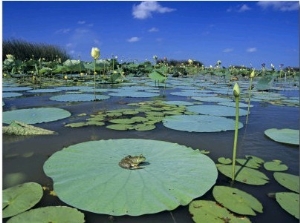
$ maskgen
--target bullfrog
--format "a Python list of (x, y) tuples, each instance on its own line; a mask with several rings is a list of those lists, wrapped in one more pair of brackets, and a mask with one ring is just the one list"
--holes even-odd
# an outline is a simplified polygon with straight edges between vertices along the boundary
[(126, 169), (140, 169), (144, 167), (140, 167), (139, 164), (145, 161), (146, 159), (142, 154), (138, 156), (133, 156), (129, 155), (125, 157), (119, 162), (119, 166)]

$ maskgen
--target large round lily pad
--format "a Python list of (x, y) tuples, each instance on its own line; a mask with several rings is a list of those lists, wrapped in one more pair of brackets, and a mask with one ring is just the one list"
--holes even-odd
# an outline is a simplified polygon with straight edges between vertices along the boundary
[(296, 218), (299, 219), (299, 194), (291, 192), (279, 192), (275, 194), (276, 201), (278, 202), (281, 207)]
[(268, 129), (264, 132), (268, 137), (277, 142), (288, 144), (297, 145), (299, 145), (299, 130), (289, 129), (281, 129), (271, 128), (273, 129)]
[[(55, 153), (44, 163), (44, 170), (46, 174), (54, 180), (54, 190), (60, 199), (64, 202), (77, 208), (95, 213), (109, 214), (114, 216), (127, 215), (135, 216), (160, 212), (166, 210), (172, 210), (181, 205), (186, 205), (191, 202), (194, 198), (202, 196), (205, 193), (215, 184), (218, 174), (214, 162), (208, 157), (202, 154), (198, 151), (182, 145), (161, 141), (137, 139), (119, 139), (115, 140), (108, 140), (92, 141), (76, 144)], [(146, 159), (142, 169), (131, 170), (121, 168), (118, 164), (125, 156), (129, 155), (133, 156), (141, 154), (145, 155)]]
[(73, 93), (71, 94), (67, 94), (54, 96), (50, 97), (50, 100), (65, 102), (78, 102), (89, 101), (100, 100), (104, 100), (109, 98), (109, 96), (105, 95), (99, 95), (89, 94)]
[(275, 172), (273, 175), (276, 181), (280, 184), (286, 188), (298, 193), (299, 193), (299, 180), (300, 180), (299, 176), (287, 173), (279, 172)]
[(43, 191), (41, 186), (37, 183), (33, 182), (27, 182), (29, 183), (24, 183), (16, 186), (5, 189), (2, 193), (3, 198), (2, 199), (2, 208), (3, 208), (2, 212), (3, 218), (5, 218), (13, 216), (23, 212), (29, 209), (39, 202), (43, 195)]
[(61, 223), (65, 223), (69, 222), (76, 223), (83, 223), (85, 222), (84, 218), (84, 214), (74, 208), (72, 208), (64, 206), (51, 206), (49, 207), (45, 207), (34, 209), (31, 210), (15, 216), (7, 221), (7, 223), (18, 223), (22, 222), (41, 223), (48, 223), (52, 222)]
[[(235, 121), (232, 119), (221, 117), (206, 115), (177, 115), (173, 116), (169, 116), (164, 118), (163, 121), (164, 126), (168, 128), (181, 131), (196, 132), (217, 132), (230, 130), (234, 130), (235, 128)], [(239, 128), (243, 127), (243, 123), (239, 123)]]
[[(230, 117), (231, 116), (235, 116), (235, 111), (237, 110), (233, 107), (230, 107), (218, 105), (197, 105), (193, 106), (187, 106), (187, 110), (193, 112), (200, 114), (210, 115), (215, 116), (226, 116)], [(243, 116), (247, 115), (247, 111), (243, 109), (239, 109), (239, 116)]]
[(66, 110), (59, 108), (54, 108), (48, 107), (46, 108), (40, 108), (22, 109), (3, 112), (3, 123), (9, 124), (13, 121), (17, 121), (22, 122), (26, 124), (34, 124), (53, 121), (66, 118), (72, 115), (71, 114), (71, 113)]

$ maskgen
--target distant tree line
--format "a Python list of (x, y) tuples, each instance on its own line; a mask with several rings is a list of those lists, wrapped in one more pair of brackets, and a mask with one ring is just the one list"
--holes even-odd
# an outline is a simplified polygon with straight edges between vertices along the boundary
[[(178, 60), (172, 59), (168, 60), (168, 59), (163, 58), (161, 59), (157, 59), (157, 63), (164, 63), (169, 65), (167, 66), (176, 66), (185, 65), (189, 65), (189, 61), (187, 60)], [(203, 64), (203, 63), (199, 61), (193, 60), (192, 65), (201, 67)]]
[(52, 61), (57, 60), (60, 58), (61, 61), (64, 61), (70, 58), (70, 57), (64, 49), (58, 46), (49, 44), (41, 43), (31, 43), (24, 40), (13, 39), (11, 40), (3, 40), (2, 53), (3, 51), (2, 61), (6, 60), (6, 55), (9, 54), (13, 55), (16, 59), (23, 61), (27, 60), (32, 59), (38, 60), (40, 58), (44, 58), (44, 60), (48, 61)]

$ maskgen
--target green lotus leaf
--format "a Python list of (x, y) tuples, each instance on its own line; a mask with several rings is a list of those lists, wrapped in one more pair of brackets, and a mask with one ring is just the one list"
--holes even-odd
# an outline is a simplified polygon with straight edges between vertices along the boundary
[(43, 191), (42, 186), (37, 183), (33, 182), (29, 182), (27, 183), (19, 184), (19, 185), (5, 189), (2, 193), (2, 212), (3, 218), (5, 218), (13, 216), (23, 212), (29, 209), (39, 202), (43, 195)]
[(160, 82), (164, 82), (167, 78), (164, 74), (159, 71), (155, 70), (149, 74), (149, 76), (152, 80)]
[[(175, 130), (193, 132), (217, 132), (230, 130), (234, 130), (235, 126), (235, 121), (231, 119), (223, 117), (204, 115), (177, 115), (173, 116), (168, 116), (163, 119), (163, 125), (168, 128), (174, 129)], [(239, 123), (239, 128), (243, 127), (243, 123)]]
[(33, 89), (30, 87), (3, 87), (2, 90), (4, 92), (19, 91), (27, 91)]
[(127, 97), (135, 97), (139, 98), (148, 97), (155, 97), (159, 96), (159, 93), (155, 93), (142, 91), (138, 91), (133, 89), (134, 90), (121, 90), (123, 89), (120, 90), (115, 92), (109, 93), (110, 96), (114, 96)]
[(249, 194), (245, 192), (235, 188), (223, 186), (215, 186), (213, 189), (213, 195), (216, 200), (220, 204), (233, 212), (243, 215), (250, 215), (255, 216), (257, 212), (262, 213), (263, 207), (262, 205), (256, 198)]
[(173, 105), (181, 105), (190, 106), (194, 104), (192, 102), (182, 101), (169, 101), (165, 102), (166, 104)]
[(290, 129), (284, 128), (286, 129), (282, 129), (270, 128), (272, 129), (268, 129), (264, 132), (268, 137), (277, 142), (294, 145), (299, 145), (299, 130)]
[(70, 123), (65, 125), (66, 127), (70, 127), (74, 128), (86, 126), (89, 125), (85, 122), (78, 122), (76, 123)]
[(222, 157), (218, 158), (218, 162), (222, 164), (231, 164), (232, 162), (233, 161), (229, 158)]
[[(195, 105), (193, 106), (187, 106), (187, 110), (193, 112), (200, 114), (202, 114), (214, 116), (224, 116), (228, 117), (231, 116), (235, 116), (235, 108), (231, 107), (224, 106), (218, 105)], [(239, 116), (243, 116), (247, 115), (247, 111), (242, 109), (239, 109)]]
[(147, 124), (139, 124), (135, 126), (135, 130), (140, 131), (148, 131), (152, 130), (156, 128), (156, 126), (152, 124), (153, 125)]
[(3, 134), (16, 135), (52, 135), (56, 133), (53, 131), (37, 127), (20, 122), (16, 121), (12, 121), (9, 126), (2, 126)]
[(16, 120), (22, 122), (26, 124), (35, 124), (39, 123), (55, 121), (61, 119), (67, 118), (67, 117), (71, 116), (71, 113), (63, 109), (59, 108), (53, 108), (50, 107), (46, 108), (41, 108), (21, 109), (3, 112), (3, 123), (10, 124), (11, 122)]
[(59, 95), (50, 97), (50, 100), (58, 101), (63, 102), (76, 102), (89, 101), (100, 100), (104, 100), (109, 98), (109, 96), (105, 95), (100, 95), (86, 94), (82, 94), (80, 93), (76, 94), (72, 93), (72, 94)]
[(13, 217), (6, 222), (9, 223), (18, 223), (22, 222), (43, 223), (48, 223), (52, 222), (59, 223), (65, 223), (69, 222), (76, 223), (83, 223), (85, 222), (84, 218), (84, 214), (74, 208), (63, 206), (50, 206), (48, 207), (36, 208)]
[(112, 123), (121, 124), (131, 124), (136, 122), (130, 118), (121, 118), (119, 119), (114, 119), (108, 120)]
[(134, 126), (133, 125), (125, 124), (110, 124), (112, 125), (108, 125), (105, 127), (113, 130), (119, 130), (123, 131), (126, 130), (130, 130), (134, 129)]
[(15, 97), (22, 96), (22, 94), (21, 93), (9, 92), (3, 92), (2, 94), (2, 98), (6, 98)]
[(260, 164), (264, 163), (264, 160), (258, 157), (251, 155), (246, 155), (246, 157), (245, 155), (246, 159), (250, 159), (250, 158), (257, 163)]
[(233, 100), (228, 98), (223, 98), (215, 96), (209, 97), (195, 96), (197, 97), (193, 97), (191, 98), (198, 101), (207, 102), (233, 102)]
[(237, 160), (236, 158), (237, 163), (238, 163), (242, 166), (244, 166), (256, 169), (260, 167), (260, 163), (256, 162), (256, 160), (251, 158), (243, 159), (238, 158)]
[[(235, 173), (236, 175), (235, 180), (246, 184), (255, 185), (263, 185), (267, 183), (268, 183), (269, 178), (263, 173), (257, 170), (251, 168), (239, 166), (240, 165), (236, 165), (235, 168)], [(232, 167), (231, 165), (227, 165), (217, 164), (216, 166), (221, 173), (230, 178), (232, 177)]]
[(130, 110), (123, 111), (123, 114), (126, 115), (134, 115), (139, 113), (139, 111), (130, 109)]
[(213, 201), (203, 200), (195, 200), (190, 203), (189, 207), (189, 211), (192, 216), (194, 222), (197, 223), (209, 222), (214, 223), (223, 223), (227, 221), (227, 222), (234, 223), (249, 223), (251, 222), (248, 218), (244, 217), (239, 218), (239, 217), (234, 215), (231, 213), (225, 208), (220, 206), (220, 205)]
[(275, 160), (267, 162), (264, 163), (264, 168), (269, 171), (284, 171), (288, 169), (288, 166), (284, 164), (281, 164), (281, 161)]
[(100, 121), (92, 120), (93, 121), (89, 121), (85, 124), (88, 125), (102, 126), (106, 125), (105, 124), (105, 123)]
[[(235, 107), (236, 105), (236, 103), (232, 101), (233, 102), (221, 102), (217, 104), (219, 105), (232, 107)], [(240, 102), (239, 103), (239, 107), (242, 108), (247, 108), (248, 106), (248, 104)], [(253, 107), (253, 105), (250, 105), (250, 107)]]
[(286, 188), (295, 192), (299, 193), (299, 176), (286, 173), (279, 172), (275, 172), (273, 175), (276, 181), (280, 184)]
[(149, 120), (147, 118), (139, 116), (136, 116), (131, 118), (134, 122), (146, 122)]
[[(194, 199), (203, 195), (215, 184), (218, 174), (214, 162), (207, 156), (200, 153), (199, 150), (194, 150), (185, 146), (162, 141), (138, 139), (117, 139), (111, 140), (90, 141), (73, 145), (53, 154), (44, 164), (44, 173), (53, 179), (55, 191), (60, 200), (70, 205), (80, 209), (95, 213), (109, 214), (114, 216), (127, 215), (135, 216), (160, 212), (166, 210), (172, 210), (176, 208), (180, 205), (187, 205)], [(132, 155), (139, 155), (142, 154), (146, 157), (146, 162), (142, 165), (143, 169), (137, 169), (133, 170), (121, 168), (118, 164), (125, 156)]]
[(27, 92), (34, 93), (52, 93), (62, 91), (58, 89), (33, 89), (35, 90), (31, 90)]
[(260, 79), (255, 86), (256, 89), (260, 91), (269, 90), (271, 87), (274, 79), (273, 79), (272, 75), (266, 75), (260, 78)]
[(278, 202), (280, 206), (290, 214), (296, 218), (299, 219), (299, 193), (287, 192), (279, 192), (275, 194), (276, 201)]

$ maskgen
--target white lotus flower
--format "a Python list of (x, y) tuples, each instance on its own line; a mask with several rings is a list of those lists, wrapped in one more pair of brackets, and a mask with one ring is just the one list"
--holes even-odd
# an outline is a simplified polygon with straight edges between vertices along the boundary
[(100, 51), (97, 47), (93, 47), (91, 51), (91, 55), (96, 61), (100, 56)]

